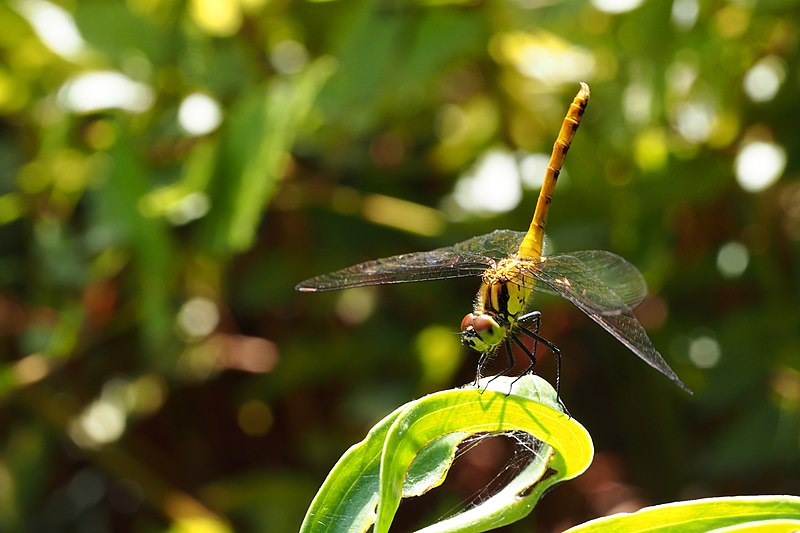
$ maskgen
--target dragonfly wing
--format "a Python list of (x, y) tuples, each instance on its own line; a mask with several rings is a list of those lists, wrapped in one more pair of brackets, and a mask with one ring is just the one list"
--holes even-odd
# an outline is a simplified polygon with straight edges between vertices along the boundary
[(525, 232), (520, 232), (509, 230), (497, 230), (490, 233), (472, 238), (457, 244), (452, 247), (457, 252), (483, 256), (498, 260), (505, 258), (512, 254), (517, 252), (518, 248), (525, 236)]
[(297, 290), (305, 292), (325, 291), (364, 286), (475, 276), (479, 275), (497, 259), (503, 258), (516, 251), (525, 234), (508, 230), (499, 230), (488, 234), (472, 238), (452, 246), (425, 252), (408, 253), (358, 264), (335, 272), (318, 276), (302, 282), (296, 286)]
[(649, 338), (644, 328), (630, 310), (616, 315), (603, 315), (583, 306), (579, 300), (572, 298), (568, 298), (574, 303), (592, 319), (599, 324), (649, 365), (660, 372), (683, 389), (691, 394), (691, 390), (684, 384), (656, 349)]
[(480, 275), (491, 263), (489, 259), (478, 256), (466, 256), (455, 252), (451, 249), (404, 254), (362, 263), (337, 271), (312, 278), (302, 282), (295, 287), (298, 291), (308, 292), (335, 290), (355, 287), (473, 276)]
[(525, 277), (527, 284), (530, 278), (534, 278), (575, 305), (588, 316), (599, 324), (643, 360), (685, 390), (691, 392), (670, 367), (653, 345), (644, 328), (633, 313), (633, 308), (643, 300), (647, 293), (646, 285), (638, 270), (622, 258), (605, 251), (583, 251), (554, 255), (530, 266)]
[(569, 254), (573, 259), (577, 259), (584, 264), (591, 267), (595, 276), (631, 308), (637, 307), (648, 295), (648, 287), (640, 271), (633, 265), (621, 257), (609, 252), (600, 250), (574, 252)]
[[(560, 287), (574, 288), (573, 292), (589, 306), (599, 312), (605, 314), (635, 309), (648, 295), (647, 284), (638, 269), (626, 260), (610, 252), (599, 250), (593, 250), (555, 254), (520, 270), (520, 284), (538, 291), (562, 295)], [(543, 285), (537, 281), (545, 281)]]

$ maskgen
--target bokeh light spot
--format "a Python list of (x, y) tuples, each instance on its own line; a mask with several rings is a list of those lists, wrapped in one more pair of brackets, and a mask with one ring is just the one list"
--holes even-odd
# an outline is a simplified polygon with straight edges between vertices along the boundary
[(201, 382), (207, 380), (219, 370), (219, 365), (223, 352), (224, 346), (213, 337), (207, 342), (202, 342), (198, 344), (191, 345), (181, 354), (176, 363), (176, 374), (182, 378), (190, 381)]
[(699, 75), (698, 60), (694, 51), (681, 49), (676, 55), (677, 59), (668, 66), (666, 73), (666, 79), (670, 90), (678, 96), (684, 96), (688, 94)]
[(782, 61), (774, 56), (768, 56), (760, 60), (746, 72), (743, 82), (744, 90), (751, 99), (756, 102), (762, 102), (771, 100), (777, 93), (785, 78), (786, 70)]
[(153, 100), (152, 90), (147, 85), (137, 82), (118, 72), (110, 71), (97, 71), (77, 75), (66, 82), (58, 92), (58, 101), (62, 108), (68, 111), (76, 113), (88, 113), (108, 109), (120, 109), (135, 113), (147, 111), (151, 107)]
[(270, 55), (270, 61), (277, 71), (283, 74), (294, 74), (300, 72), (307, 65), (309, 57), (306, 48), (300, 43), (294, 40), (288, 39), (276, 44), (272, 49)]
[(13, 369), (13, 375), (19, 385), (27, 385), (39, 381), (47, 376), (50, 372), (52, 367), (50, 359), (39, 353), (33, 353), (21, 359), (14, 364)]
[(102, 119), (94, 121), (85, 128), (84, 135), (84, 139), (88, 146), (95, 150), (103, 150), (107, 149), (113, 145), (117, 138), (117, 131), (116, 124), (110, 120), (106, 119)]
[(708, 336), (699, 336), (691, 341), (689, 345), (689, 358), (698, 368), (711, 368), (717, 365), (721, 358), (721, 350), (718, 341), (712, 337)]
[(174, 225), (179, 226), (201, 218), (207, 214), (211, 207), (209, 198), (207, 194), (203, 192), (193, 192), (184, 196), (170, 205), (166, 215), (167, 220)]
[(462, 176), (457, 183), (453, 195), (454, 200), (460, 208), (469, 213), (485, 215), (510, 211), (518, 205), (522, 198), (521, 177), (515, 158), (508, 151), (498, 150), (491, 150), (482, 156), (474, 168)]
[(209, 340), (208, 344), (216, 347), (213, 351), (218, 354), (217, 367), (253, 373), (265, 373), (273, 371), (280, 359), (278, 347), (272, 342), (263, 338), (240, 335), (233, 335), (217, 334)]
[(782, 188), (779, 198), (779, 200), (784, 216), (784, 227), (787, 235), (794, 240), (800, 240), (800, 183), (793, 183)]
[(266, 434), (272, 426), (274, 422), (274, 416), (272, 411), (268, 405), (259, 400), (250, 400), (241, 405), (237, 414), (237, 421), (239, 426), (246, 435), (253, 436), (260, 436)]
[(184, 98), (179, 107), (178, 114), (178, 121), (181, 128), (190, 135), (204, 135), (217, 129), (222, 120), (222, 114), (221, 109), (217, 101), (206, 94), (200, 93), (194, 93)]
[(5, 224), (21, 217), (25, 212), (25, 205), (23, 196), (18, 193), (7, 193), (9, 194), (0, 195), (0, 224)]
[(674, 25), (681, 30), (687, 30), (694, 26), (697, 20), (699, 13), (699, 6), (697, 0), (674, 0), (672, 7), (671, 17)]
[(722, 37), (730, 39), (739, 37), (746, 32), (750, 22), (751, 15), (744, 6), (733, 2), (727, 4), (716, 12), (713, 20), (718, 32)]
[(644, 300), (640, 306), (636, 308), (636, 315), (642, 324), (647, 329), (662, 327), (666, 321), (669, 315), (669, 307), (666, 301), (662, 298), (658, 296), (649, 296)]
[(69, 433), (75, 443), (80, 447), (92, 449), (116, 441), (123, 433), (126, 426), (125, 412), (121, 406), (106, 400), (101, 399), (92, 403), (70, 426)]
[(439, 325), (431, 325), (423, 329), (417, 336), (415, 340), (415, 348), (422, 368), (422, 381), (425, 387), (435, 387), (450, 382), (461, 363), (463, 351), (459, 337), (452, 329)]
[(148, 374), (140, 377), (130, 384), (130, 391), (132, 399), (130, 411), (140, 416), (148, 415), (154, 413), (160, 409), (166, 399), (168, 387), (164, 379), (160, 375), (154, 374)]
[(632, 123), (637, 124), (644, 124), (650, 121), (653, 97), (651, 89), (646, 85), (639, 83), (632, 83), (624, 90), (623, 97), (624, 102), (623, 111), (627, 120)]
[(771, 388), (779, 397), (782, 401), (781, 403), (785, 406), (796, 410), (800, 409), (800, 371), (787, 366), (782, 366), (775, 374), (771, 381)]
[(191, 0), (189, 3), (189, 12), (193, 21), (202, 30), (211, 35), (219, 37), (226, 37), (234, 35), (240, 28), (242, 21), (242, 15), (240, 3), (233, 0)]
[(675, 127), (684, 139), (692, 143), (697, 144), (705, 141), (709, 138), (715, 118), (715, 112), (711, 106), (702, 102), (686, 102), (678, 106), (674, 123)]
[(29, 98), (29, 93), (27, 85), (10, 73), (0, 69), (0, 112), (5, 111), (7, 112), (16, 111), (24, 107)]
[[(522, 182), (525, 187), (536, 190), (540, 189), (543, 184), (546, 171), (549, 164), (550, 155), (542, 153), (537, 153), (524, 155), (519, 164), (519, 171)], [(559, 185), (563, 185), (564, 181), (559, 181)]]
[(219, 321), (219, 312), (216, 304), (212, 301), (203, 297), (194, 297), (183, 304), (178, 313), (177, 320), (178, 326), (182, 333), (191, 339), (196, 339), (205, 337), (214, 331)]
[(662, 169), (667, 163), (669, 152), (667, 136), (661, 128), (654, 127), (641, 132), (637, 136), (634, 143), (634, 157), (638, 165), (642, 170), (651, 171), (656, 171)]
[(552, 34), (542, 32), (536, 33), (510, 32), (493, 40), (491, 47), (499, 60), (510, 62), (524, 76), (551, 84), (569, 83), (592, 78), (596, 69), (595, 57), (590, 50), (575, 45)]
[(28, 20), (39, 38), (47, 47), (55, 53), (67, 59), (77, 59), (85, 48), (85, 44), (70, 13), (59, 6), (43, 0), (19, 0), (13, 4), (22, 16)]
[(354, 325), (362, 323), (372, 315), (376, 306), (376, 292), (374, 288), (368, 287), (361, 287), (345, 291), (341, 293), (336, 304), (336, 316), (343, 322), (350, 325)]
[(783, 172), (786, 164), (786, 154), (784, 149), (777, 144), (760, 141), (755, 141), (744, 145), (739, 152), (735, 161), (735, 170), (738, 183), (745, 191), (752, 192), (762, 191), (777, 181)]
[(643, 0), (591, 0), (591, 3), (598, 9), (603, 12), (615, 14), (627, 12), (639, 7), (643, 2)]
[(749, 263), (750, 255), (746, 247), (741, 243), (735, 241), (731, 241), (723, 245), (718, 252), (716, 261), (718, 269), (723, 276), (727, 278), (735, 278), (740, 276), (745, 270)]
[(454, 104), (446, 104), (439, 109), (436, 119), (436, 131), (437, 135), (442, 142), (456, 144), (463, 141), (469, 133), (469, 117), (463, 108)]

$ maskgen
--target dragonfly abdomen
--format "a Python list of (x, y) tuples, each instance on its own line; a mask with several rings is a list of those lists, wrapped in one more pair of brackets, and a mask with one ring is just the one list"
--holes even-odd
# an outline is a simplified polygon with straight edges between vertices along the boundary
[(554, 189), (567, 153), (588, 104), (590, 93), (588, 85), (581, 83), (581, 89), (575, 97), (564, 119), (558, 136), (554, 145), (529, 230), (519, 248), (518, 253), (520, 257), (536, 260), (541, 256), (544, 236), (544, 228)]

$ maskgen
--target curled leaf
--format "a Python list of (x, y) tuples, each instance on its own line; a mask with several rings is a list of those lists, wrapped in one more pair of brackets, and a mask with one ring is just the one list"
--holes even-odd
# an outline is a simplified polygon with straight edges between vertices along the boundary
[(470, 532), (483, 531), (513, 522), (529, 514), (545, 491), (557, 483), (577, 476), (587, 468), (593, 456), (592, 442), (585, 428), (561, 411), (554, 389), (538, 376), (526, 375), (519, 379), (504, 377), (483, 381), (477, 386), (438, 392), (404, 405), (378, 423), (364, 440), (348, 450), (330, 473), (311, 505), (302, 526), (302, 531), (365, 531), (374, 523), (376, 533), (387, 531), (403, 497), (421, 494), (441, 484), (453, 461), (458, 445), (470, 435), (524, 432), (542, 443), (530, 464), (496, 494), (475, 507), (425, 528), (426, 533), (450, 531)]

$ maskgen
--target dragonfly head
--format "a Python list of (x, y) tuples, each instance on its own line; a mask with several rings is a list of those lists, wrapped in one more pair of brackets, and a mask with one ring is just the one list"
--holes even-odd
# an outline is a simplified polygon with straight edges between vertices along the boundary
[(463, 319), (461, 325), (461, 337), (462, 343), (479, 352), (484, 353), (489, 352), (501, 343), (505, 337), (506, 332), (504, 327), (499, 324), (496, 319), (487, 314), (481, 314), (469, 313)]

